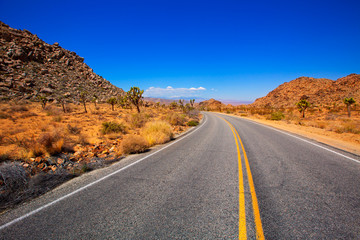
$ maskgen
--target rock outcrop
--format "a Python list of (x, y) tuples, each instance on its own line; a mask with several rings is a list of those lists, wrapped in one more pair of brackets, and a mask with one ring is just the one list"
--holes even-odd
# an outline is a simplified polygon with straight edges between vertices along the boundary
[(351, 74), (345, 77), (340, 78), (335, 81), (323, 78), (319, 79), (307, 77), (301, 77), (281, 85), (269, 93), (264, 97), (258, 99), (251, 105), (257, 107), (269, 107), (282, 108), (295, 107), (295, 105), (301, 98), (305, 98), (314, 106), (329, 106), (335, 104), (342, 104), (345, 97), (352, 97), (359, 102), (360, 100), (360, 74)]
[(203, 101), (199, 103), (199, 108), (202, 108), (206, 110), (220, 110), (222, 106), (222, 103), (219, 101), (212, 98), (213, 99), (211, 99), (204, 101)]
[(94, 73), (92, 69), (84, 62), (84, 58), (80, 57), (74, 52), (64, 49), (57, 43), (51, 45), (43, 41), (27, 30), (16, 30), (1, 22), (0, 23), (0, 100), (35, 100), (40, 95), (47, 96), (49, 100), (56, 99), (61, 96), (65, 96), (70, 101), (78, 101), (81, 92), (87, 92), (90, 99), (95, 93), (100, 101), (116, 95), (123, 94), (123, 90), (113, 85), (102, 77)]

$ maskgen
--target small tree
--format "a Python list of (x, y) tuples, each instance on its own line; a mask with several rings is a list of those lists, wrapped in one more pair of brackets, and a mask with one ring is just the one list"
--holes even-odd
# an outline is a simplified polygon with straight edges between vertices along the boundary
[(185, 101), (180, 99), (179, 101), (179, 105), (183, 112), (185, 112), (185, 108), (184, 103)]
[(349, 119), (351, 116), (351, 105), (356, 103), (356, 102), (352, 97), (350, 98), (346, 98), (345, 97), (344, 102), (347, 107), (348, 115)]
[(42, 108), (45, 109), (46, 105), (46, 104), (48, 101), (48, 100), (46, 96), (38, 96), (38, 98), (40, 101)]
[(171, 102), (169, 106), (171, 110), (172, 109), (176, 109), (178, 106), (178, 105), (174, 100), (173, 102)]
[(59, 96), (57, 99), (58, 101), (61, 105), (64, 113), (66, 113), (65, 102), (66, 104), (65, 96)]
[(308, 101), (304, 99), (302, 99), (297, 103), (296, 104), (300, 113), (302, 113), (302, 117), (305, 118), (305, 112), (306, 110), (310, 105)]
[(192, 109), (194, 107), (195, 99), (190, 99), (190, 104)]
[(93, 104), (94, 103), (95, 108), (98, 106), (96, 105), (98, 100), (98, 98), (96, 94), (94, 94), (92, 100)]
[(114, 111), (114, 106), (117, 102), (117, 99), (114, 97), (112, 97), (108, 99), (107, 102), (107, 103), (111, 104), (112, 108), (112, 111)]
[(121, 108), (126, 109), (131, 107), (131, 104), (129, 103), (127, 95), (125, 94), (126, 95), (119, 96), (117, 100), (117, 102), (120, 106)]
[(82, 102), (84, 107), (85, 113), (87, 113), (86, 104), (87, 98), (87, 94), (89, 94), (85, 91), (84, 91), (80, 93), (80, 102)]
[(131, 88), (127, 93), (127, 98), (137, 109), (138, 113), (140, 113), (140, 106), (142, 102), (142, 95), (144, 92), (144, 90), (141, 90), (137, 87), (131, 87)]

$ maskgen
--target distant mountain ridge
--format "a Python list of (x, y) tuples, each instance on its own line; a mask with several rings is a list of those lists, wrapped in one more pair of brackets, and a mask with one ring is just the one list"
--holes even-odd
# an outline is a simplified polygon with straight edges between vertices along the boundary
[(122, 89), (113, 85), (102, 77), (94, 73), (88, 65), (84, 63), (84, 59), (75, 53), (60, 47), (58, 43), (50, 44), (46, 43), (27, 30), (17, 30), (10, 27), (2, 22), (0, 24), (0, 100), (34, 100), (40, 95), (46, 95), (50, 100), (65, 95), (69, 101), (78, 101), (81, 92), (86, 92), (90, 99), (95, 93), (100, 101), (124, 93)]
[(260, 107), (264, 107), (266, 106), (280, 108), (295, 107), (295, 104), (299, 101), (301, 97), (306, 96), (309, 102), (314, 105), (321, 105), (325, 106), (335, 104), (342, 104), (345, 97), (352, 97), (360, 103), (360, 74), (351, 74), (345, 77), (340, 78), (335, 81), (329, 79), (321, 78), (301, 77), (291, 81), (282, 84), (264, 97), (256, 99), (254, 103), (250, 106)]

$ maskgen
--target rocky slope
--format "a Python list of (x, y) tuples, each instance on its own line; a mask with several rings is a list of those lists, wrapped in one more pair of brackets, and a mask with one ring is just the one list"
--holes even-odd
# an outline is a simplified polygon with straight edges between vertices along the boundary
[(78, 101), (80, 93), (85, 91), (90, 99), (95, 93), (100, 101), (116, 95), (123, 94), (123, 90), (113, 85), (108, 81), (93, 72), (93, 71), (88, 65), (84, 63), (84, 59), (75, 53), (60, 47), (58, 43), (50, 44), (46, 43), (33, 34), (26, 30), (16, 30), (1, 22), (0, 23), (0, 100), (36, 100), (38, 95), (43, 95), (48, 97), (48, 99), (54, 99), (65, 95), (69, 101)]
[(309, 102), (314, 106), (329, 106), (335, 104), (342, 104), (345, 97), (353, 97), (358, 102), (360, 102), (360, 74), (351, 74), (345, 77), (340, 78), (335, 81), (323, 78), (319, 79), (307, 77), (301, 77), (281, 85), (269, 93), (264, 97), (258, 99), (251, 105), (257, 107), (271, 107), (282, 108), (295, 107), (295, 104), (305, 95)]
[(221, 109), (222, 105), (223, 104), (219, 101), (212, 98), (213, 99), (208, 99), (210, 100), (203, 101), (199, 103), (199, 107), (200, 109), (209, 110), (217, 110)]

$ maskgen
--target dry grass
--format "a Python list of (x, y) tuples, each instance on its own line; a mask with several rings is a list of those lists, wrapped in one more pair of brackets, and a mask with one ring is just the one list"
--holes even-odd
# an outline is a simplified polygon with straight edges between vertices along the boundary
[(166, 116), (166, 120), (172, 125), (174, 126), (177, 125), (182, 126), (184, 125), (186, 121), (185, 116), (184, 114), (174, 113), (170, 113), (170, 114)]
[(149, 146), (152, 146), (158, 144), (162, 144), (167, 142), (170, 141), (173, 136), (172, 130), (170, 124), (166, 122), (162, 121), (156, 121), (154, 122), (148, 122), (143, 129), (142, 128), (141, 134), (147, 141)]
[(103, 122), (102, 124), (102, 128), (101, 130), (102, 134), (117, 133), (126, 133), (126, 127), (123, 123), (119, 123), (110, 121), (108, 122)]
[(148, 148), (148, 144), (145, 138), (141, 136), (137, 135), (127, 135), (123, 140), (120, 146), (120, 154), (128, 154), (141, 153), (147, 150)]
[[(140, 134), (147, 123), (157, 121), (166, 121), (170, 123), (172, 132), (175, 134), (181, 132), (187, 128), (186, 124), (189, 120), (198, 119), (199, 112), (195, 110), (191, 112), (188, 117), (179, 110), (170, 110), (167, 108), (143, 108), (140, 114), (136, 113), (136, 109), (116, 109), (116, 111), (109, 111), (109, 106), (106, 104), (98, 104), (96, 108), (91, 104), (87, 105), (89, 113), (85, 114), (81, 105), (69, 104), (65, 105), (68, 112), (64, 113), (61, 106), (51, 103), (49, 103), (44, 110), (39, 103), (22, 103), (18, 105), (14, 103), (0, 103), (0, 108), (2, 111), (0, 117), (0, 153), (10, 157), (10, 159), (26, 159), (32, 156), (50, 155), (65, 151), (73, 146), (77, 144), (97, 144), (117, 139), (121, 139), (128, 134)], [(114, 124), (104, 127), (104, 122), (120, 124), (120, 131), (114, 134)], [(156, 140), (148, 140), (152, 143), (162, 141)]]
[[(360, 152), (360, 109), (353, 109), (352, 112), (351, 119), (347, 115), (346, 105), (330, 106), (319, 106), (313, 107), (307, 110), (304, 119), (296, 108), (278, 109), (269, 107), (265, 108), (259, 108), (243, 105), (241, 106), (236, 106), (235, 115), (257, 119), (261, 121), (272, 120), (279, 120), (277, 121), (268, 121), (269, 124), (283, 127), (287, 129), (302, 129), (301, 131), (318, 134), (327, 138), (331, 138), (337, 141), (346, 142), (352, 146), (359, 146), (354, 148), (359, 149), (354, 152)], [(276, 116), (281, 113), (285, 116)], [(222, 110), (226, 112), (226, 108)]]

